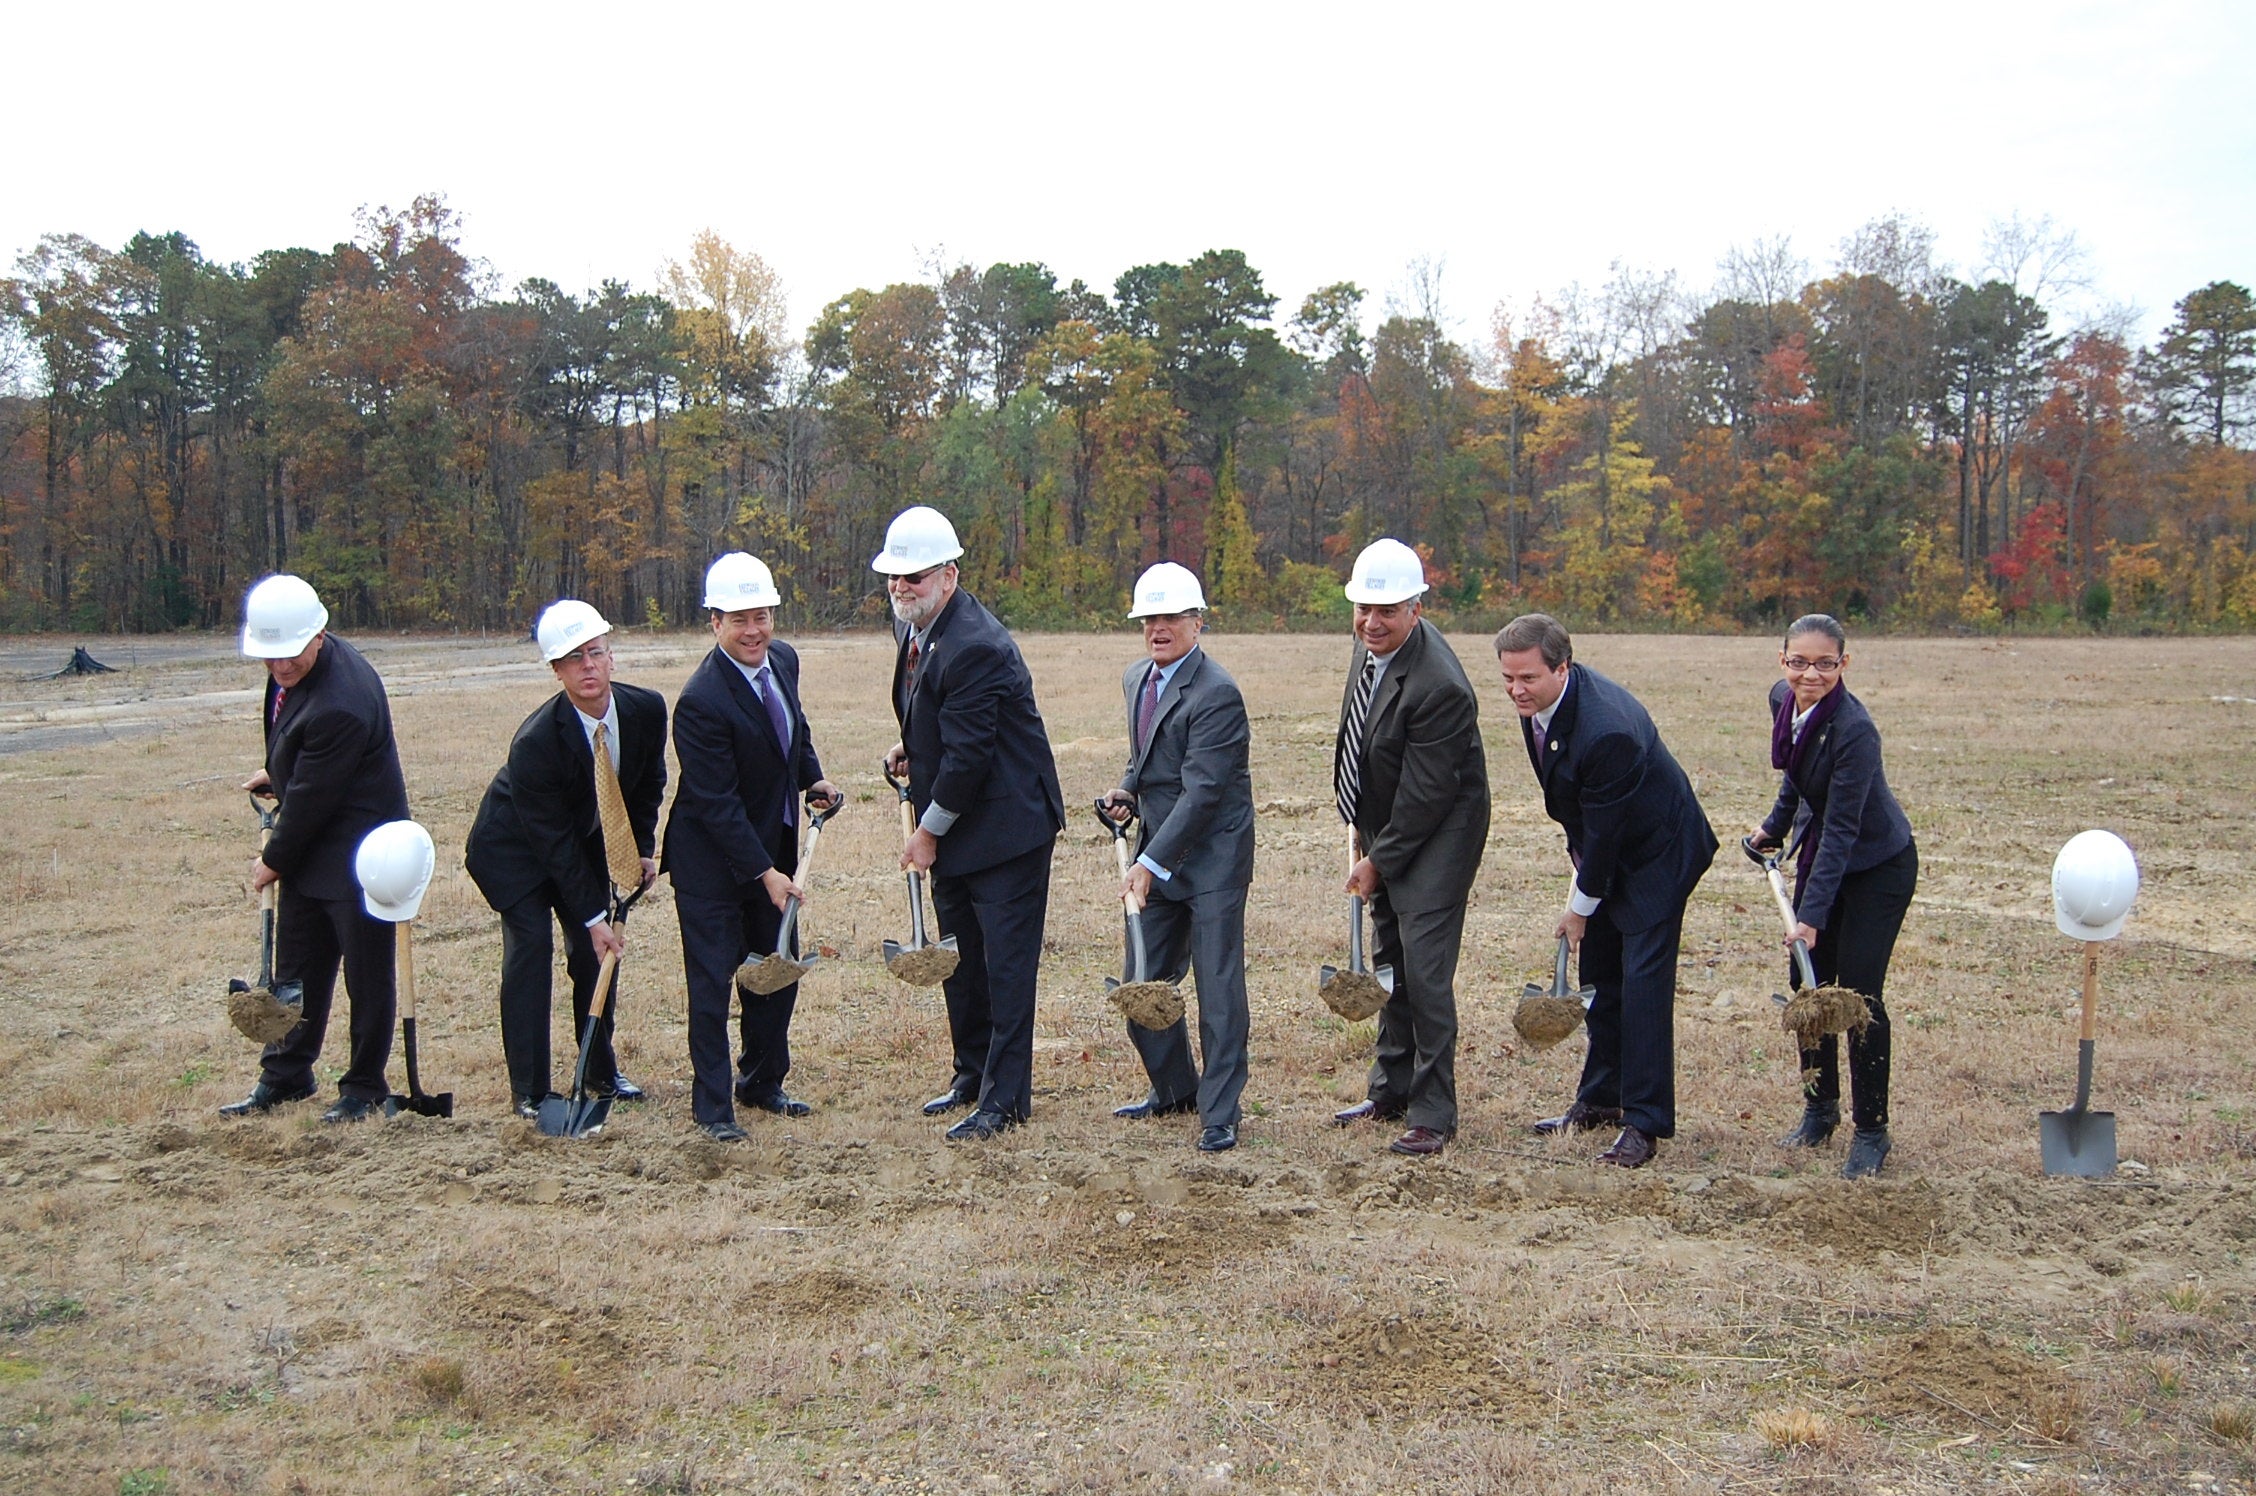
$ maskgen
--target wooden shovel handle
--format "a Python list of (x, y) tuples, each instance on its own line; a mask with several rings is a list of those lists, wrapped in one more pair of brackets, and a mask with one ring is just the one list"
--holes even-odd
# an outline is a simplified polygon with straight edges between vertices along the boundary
[[(1114, 845), (1119, 875), (1124, 885), (1129, 876), (1130, 864), (1125, 837), (1115, 836)], [(1130, 913), (1141, 913), (1145, 903), (1124, 888), (1122, 898)]]
[(590, 1005), (590, 1022), (598, 1020), (605, 1014), (619, 959), (619, 953), (614, 950), (603, 957)]
[(1358, 830), (1351, 824), (1346, 827), (1346, 870), (1351, 876), (1356, 865), (1361, 859)]
[(819, 822), (810, 822), (806, 830), (806, 838), (792, 882), (804, 888), (808, 876), (821, 829)]
[(399, 1014), (405, 1020), (413, 1020), (416, 1016), (416, 994), (411, 921), (402, 921), (395, 924), (395, 948)]
[(2098, 989), (2100, 953), (2103, 942), (2087, 941), (2084, 946), (2084, 974), (2082, 994), (2080, 1040), (2087, 1043), (2094, 1041), (2096, 1034), (2096, 1008)]

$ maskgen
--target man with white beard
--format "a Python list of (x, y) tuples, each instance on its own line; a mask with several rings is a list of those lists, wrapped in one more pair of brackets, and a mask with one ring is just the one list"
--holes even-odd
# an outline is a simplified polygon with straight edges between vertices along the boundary
[(964, 552), (948, 519), (928, 506), (915, 506), (895, 517), (872, 569), (887, 576), (898, 646), (892, 697), (903, 736), (885, 755), (888, 772), (906, 778), (917, 823), (905, 842), (901, 867), (932, 874), (933, 901), (942, 930), (956, 938), (961, 959), (944, 984), (955, 1066), (949, 1088), (923, 1105), (928, 1117), (969, 1105), (973, 1112), (946, 1132), (951, 1141), (984, 1141), (1026, 1120), (1030, 1112), (1035, 996), (1054, 843), (1063, 826), (1063, 803), (1053, 754), (1033, 694), (1030, 675), (1008, 631), (960, 584), (956, 560)]

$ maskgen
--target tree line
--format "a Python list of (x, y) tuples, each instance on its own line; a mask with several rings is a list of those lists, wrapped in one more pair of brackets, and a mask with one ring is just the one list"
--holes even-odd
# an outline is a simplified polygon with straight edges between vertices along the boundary
[(184, 234), (140, 234), (115, 251), (74, 235), (45, 236), (1, 286), (0, 627), (150, 630), (229, 623), (249, 582), (283, 568), (313, 580), (343, 626), (521, 629), (548, 599), (577, 595), (630, 624), (694, 621), (707, 559), (735, 546), (768, 558), (803, 621), (831, 624), (883, 616), (869, 562), (893, 513), (921, 501), (948, 512), (964, 539), (966, 583), (1020, 626), (1115, 623), (1135, 572), (1162, 557), (1198, 566), (1219, 612), (1248, 627), (1339, 617), (1346, 559), (1377, 534), (1406, 537), (1428, 554), (1434, 605), (1465, 622), (1542, 606), (1580, 627), (1763, 628), (1816, 607), (1894, 627), (2249, 627), (2256, 609), (2256, 298), (2224, 279), (2189, 291), (2151, 347), (2133, 346), (2124, 319), (2057, 319), (2079, 266), (2073, 237), (2015, 221), (1993, 229), (1983, 271), (1961, 280), (1936, 265), (1932, 233), (1899, 216), (1868, 224), (1815, 276), (1780, 243), (1731, 253), (1710, 291), (1629, 271), (1500, 313), (1484, 340), (1456, 335), (1430, 264), (1381, 308), (1352, 282), (1324, 286), (1287, 312), (1237, 250), (1130, 268), (1103, 291), (1034, 263), (935, 266), (926, 280), (848, 291), (793, 328), (779, 278), (754, 254), (705, 233), (643, 289), (615, 280), (575, 294), (540, 278), (503, 292), (464, 247), (452, 210), (431, 197), (363, 213), (351, 242), (214, 264)]

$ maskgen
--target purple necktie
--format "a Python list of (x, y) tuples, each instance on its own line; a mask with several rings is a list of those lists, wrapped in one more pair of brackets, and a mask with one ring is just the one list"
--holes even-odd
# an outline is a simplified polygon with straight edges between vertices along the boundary
[(1148, 675), (1146, 688), (1140, 698), (1136, 727), (1136, 749), (1140, 755), (1148, 746), (1149, 737), (1161, 689), (1161, 671), (1153, 666)]
[[(788, 716), (772, 668), (764, 665), (757, 674), (760, 696), (779, 745), (788, 761), (791, 747), (791, 736)], [(796, 824), (794, 796), (786, 795), (784, 820), (788, 824)]]

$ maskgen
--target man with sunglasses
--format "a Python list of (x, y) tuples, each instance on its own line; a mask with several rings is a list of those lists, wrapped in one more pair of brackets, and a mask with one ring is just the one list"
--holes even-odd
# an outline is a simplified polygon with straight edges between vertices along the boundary
[[(656, 877), (656, 825), (665, 785), (666, 702), (657, 692), (613, 680), (612, 627), (589, 603), (563, 599), (545, 610), (536, 626), (536, 641), (562, 689), (524, 719), (482, 801), (467, 841), (466, 869), (503, 924), (503, 960), (499, 1003), (503, 1045), (516, 1112), (536, 1118), (540, 1101), (551, 1092), (551, 917), (563, 929), (574, 1013), (573, 1044), (583, 1033), (602, 957), (624, 951), (623, 928), (609, 919), (614, 878), (605, 838), (598, 775), (608, 770), (622, 794), (642, 887)], [(590, 1047), (586, 1085), (596, 1094), (637, 1101), (644, 1092), (618, 1071), (610, 1039), (617, 1004), (615, 991)]]
[(952, 1141), (984, 1141), (1026, 1120), (1030, 1110), (1035, 995), (1054, 843), (1063, 826), (1063, 801), (1053, 756), (1025, 664), (1007, 629), (958, 583), (961, 546), (949, 521), (935, 509), (916, 505), (894, 518), (871, 569), (885, 575), (898, 638), (892, 698), (903, 736), (886, 754), (887, 772), (906, 777), (917, 822), (901, 853), (902, 868), (933, 874), (933, 901), (942, 931), (957, 938), (960, 962), (944, 983), (955, 1067), (948, 1089), (923, 1105), (929, 1117), (967, 1106), (973, 1111), (945, 1134)]

